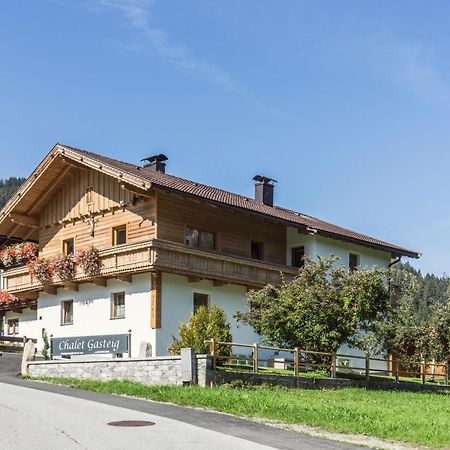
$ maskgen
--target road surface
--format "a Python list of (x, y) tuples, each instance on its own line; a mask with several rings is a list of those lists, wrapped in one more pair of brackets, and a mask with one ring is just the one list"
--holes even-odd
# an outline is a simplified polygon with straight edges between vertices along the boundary
[[(302, 450), (329, 449), (356, 449), (360, 447), (314, 438), (226, 415), (170, 405), (83, 391), (66, 387), (34, 382), (17, 378), (20, 360), (16, 355), (4, 354), (0, 358), (0, 448), (7, 450), (87, 449), (91, 450), (140, 449), (198, 450), (219, 448), (223, 450), (230, 449), (255, 450), (276, 449)], [(107, 424), (115, 421), (147, 421), (155, 424), (144, 427), (114, 427)]]

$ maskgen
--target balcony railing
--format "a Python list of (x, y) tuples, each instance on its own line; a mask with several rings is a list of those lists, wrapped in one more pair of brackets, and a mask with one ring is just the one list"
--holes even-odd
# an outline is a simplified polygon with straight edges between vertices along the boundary
[(27, 267), (20, 267), (7, 270), (3, 275), (6, 289), (12, 294), (22, 298), (43, 290), (50, 290), (64, 286), (72, 288), (81, 282), (91, 281), (98, 283), (109, 278), (119, 278), (137, 273), (157, 270), (185, 275), (193, 278), (213, 280), (222, 283), (235, 283), (253, 287), (260, 287), (269, 283), (278, 285), (283, 277), (290, 280), (298, 271), (290, 267), (274, 265), (256, 261), (226, 255), (214, 252), (207, 252), (160, 240), (153, 240), (144, 242), (113, 247), (100, 251), (102, 266), (101, 271), (95, 279), (88, 278), (79, 267), (72, 283), (64, 283), (55, 278), (51, 286), (42, 286), (40, 282), (33, 278)]

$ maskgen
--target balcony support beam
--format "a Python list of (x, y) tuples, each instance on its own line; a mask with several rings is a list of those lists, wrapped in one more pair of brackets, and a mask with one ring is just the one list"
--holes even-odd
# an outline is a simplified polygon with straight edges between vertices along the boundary
[(98, 277), (100, 278), (95, 278), (91, 280), (94, 285), (101, 287), (106, 287), (107, 285), (107, 280), (106, 278), (102, 278)]
[(68, 290), (69, 291), (77, 292), (79, 290), (78, 283), (76, 282), (70, 281), (72, 282), (68, 282), (64, 283), (64, 289)]
[(117, 279), (123, 282), (130, 283), (132, 282), (132, 275), (130, 274), (121, 274), (116, 276)]

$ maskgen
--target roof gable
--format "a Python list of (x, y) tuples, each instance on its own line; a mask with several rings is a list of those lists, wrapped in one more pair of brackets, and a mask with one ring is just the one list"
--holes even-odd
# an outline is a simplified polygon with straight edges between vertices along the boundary
[[(419, 253), (321, 220), (317, 218), (277, 206), (270, 207), (250, 198), (168, 174), (162, 173), (121, 161), (65, 145), (57, 144), (0, 213), (0, 235), (5, 233), (4, 221), (12, 213), (27, 214), (26, 210), (32, 198), (41, 195), (43, 183), (38, 180), (54, 166), (62, 162), (63, 166), (53, 168), (60, 175), (65, 163), (81, 165), (100, 171), (140, 190), (148, 190), (152, 188), (166, 190), (198, 198), (206, 201), (247, 212), (260, 215), (273, 220), (280, 221), (288, 225), (333, 238), (356, 243), (361, 245), (379, 249), (390, 252), (395, 255), (403, 255), (415, 258), (420, 257)], [(35, 189), (34, 195), (30, 194), (31, 188)], [(53, 182), (58, 179), (53, 174)], [(52, 181), (47, 179), (50, 184)]]

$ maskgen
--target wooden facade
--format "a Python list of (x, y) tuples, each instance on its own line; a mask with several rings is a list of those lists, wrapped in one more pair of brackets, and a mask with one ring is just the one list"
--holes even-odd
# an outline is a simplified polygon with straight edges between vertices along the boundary
[(263, 261), (271, 264), (286, 265), (286, 227), (276, 223), (262, 220), (251, 215), (240, 212), (235, 212), (226, 208), (214, 206), (205, 202), (197, 201), (174, 194), (158, 192), (157, 209), (158, 239), (181, 244), (185, 244), (185, 231), (188, 226), (214, 233), (216, 246), (215, 251), (222, 254), (244, 258), (250, 258), (251, 240), (263, 243), (264, 249), (264, 256)]
[[(47, 192), (33, 203), (21, 201), (26, 207), (20, 209), (21, 227), (28, 227), (39, 242), (39, 255), (48, 258), (56, 257), (64, 252), (68, 240), (73, 241), (74, 251), (95, 247), (100, 250), (102, 265), (101, 274), (94, 280), (89, 280), (79, 269), (72, 283), (63, 283), (53, 279), (53, 287), (44, 287), (32, 278), (26, 266), (9, 270), (4, 275), (6, 287), (11, 293), (23, 298), (36, 298), (39, 291), (44, 289), (50, 293), (55, 293), (58, 286), (71, 290), (77, 289), (77, 283), (90, 281), (100, 285), (109, 277), (123, 278), (134, 273), (147, 272), (157, 273), (164, 272), (186, 275), (191, 280), (209, 279), (220, 285), (231, 283), (254, 287), (281, 282), (281, 272), (290, 277), (295, 275), (295, 269), (286, 266), (286, 226), (245, 213), (165, 191), (153, 189), (141, 190), (100, 170), (66, 162), (56, 158), (47, 170), (51, 175), (47, 180)], [(193, 228), (214, 234), (214, 248), (208, 250), (186, 246), (186, 228)], [(156, 308), (160, 302), (160, 293), (151, 293), (151, 301), (156, 310), (151, 319), (151, 327), (158, 327), (160, 322)], [(261, 243), (263, 250), (261, 260), (251, 259), (251, 241)], [(116, 245), (114, 230), (121, 227), (126, 227), (126, 236), (123, 243)], [(45, 171), (38, 176), (41, 184), (46, 179)], [(161, 277), (153, 275), (156, 288)], [(53, 171), (54, 164), (59, 170), (59, 175)]]

